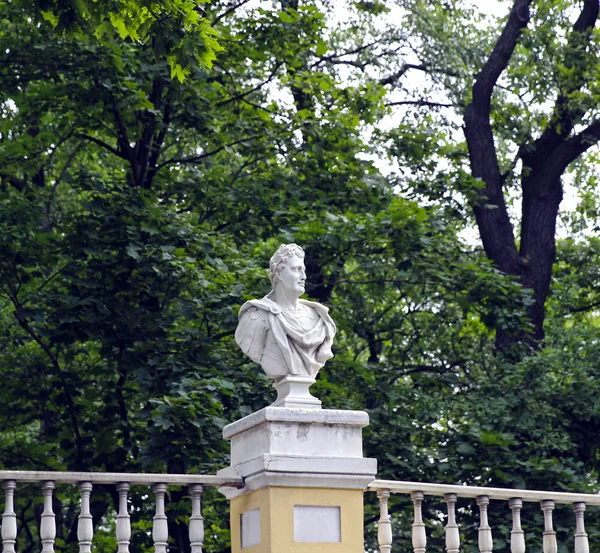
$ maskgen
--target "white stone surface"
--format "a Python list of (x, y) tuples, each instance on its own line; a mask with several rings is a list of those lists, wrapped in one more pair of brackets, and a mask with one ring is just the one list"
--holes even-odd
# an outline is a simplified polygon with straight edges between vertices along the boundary
[(272, 407), (268, 407), (223, 428), (223, 438), (231, 440), (231, 466), (241, 464), (264, 455), (278, 455), (314, 457), (362, 458), (362, 428), (368, 425), (368, 416), (365, 412), (333, 410), (306, 410)]
[(309, 472), (326, 474), (330, 473), (345, 474), (369, 474), (375, 465), (375, 460), (362, 458), (331, 457), (290, 456), (284, 455), (263, 455), (249, 461), (234, 465), (232, 475), (246, 477), (265, 471), (294, 473)]
[[(244, 488), (240, 489), (229, 487), (220, 487), (219, 491), (229, 499), (269, 486), (284, 487), (310, 488), (355, 489), (365, 490), (375, 478), (376, 470), (376, 460), (368, 459), (373, 463), (368, 465), (368, 470), (361, 474), (340, 474), (335, 472), (323, 473), (301, 472), (286, 472), (264, 471), (244, 477)], [(231, 467), (218, 472), (223, 475), (238, 473), (233, 472), (229, 473)]]
[(252, 547), (261, 543), (260, 518), (260, 509), (257, 508), (241, 514), (240, 518), (241, 536), (241, 548), (244, 549)]
[[(316, 302), (300, 299), (305, 290), (305, 279), (304, 251), (294, 243), (280, 246), (270, 260), (269, 276), (273, 288), (266, 297), (245, 302), (239, 312), (239, 322), (235, 335), (235, 340), (244, 353), (261, 366), (269, 378), (275, 379), (279, 395), (275, 404), (295, 408), (310, 405), (316, 408), (320, 407), (320, 402), (309, 394), (308, 388), (324, 364), (333, 354), (331, 349), (336, 330), (335, 324), (328, 313), (328, 308)], [(311, 383), (307, 380), (277, 384), (280, 380), (288, 375), (312, 378)], [(288, 394), (297, 398), (286, 400)]]
[(317, 506), (295, 505), (293, 510), (294, 524), (294, 541), (299, 542), (324, 543), (337, 543), (341, 542), (341, 518), (340, 507), (336, 506)]
[(294, 422), (317, 423), (327, 425), (344, 425), (360, 427), (361, 429), (369, 425), (369, 418), (367, 413), (363, 411), (339, 410), (328, 409), (324, 410), (304, 409), (291, 409), (275, 407), (266, 407), (224, 427), (222, 436), (226, 439), (231, 439), (236, 435), (256, 426), (266, 421), (279, 422)]
[(225, 427), (223, 431), (224, 438), (231, 440), (231, 466), (217, 473), (224, 478), (228, 476), (243, 477), (245, 485), (243, 489), (221, 489), (222, 493), (231, 498), (267, 486), (314, 487), (357, 489), (365, 489), (374, 478), (377, 471), (376, 459), (364, 459), (362, 449), (362, 428), (368, 425), (368, 413), (357, 411), (299, 409), (267, 407)]
[(310, 394), (309, 389), (311, 385), (315, 383), (315, 379), (308, 376), (301, 376), (287, 375), (281, 379), (274, 382), (273, 387), (278, 391), (278, 396), (276, 400), (272, 405), (274, 407), (314, 409), (321, 409), (321, 401)]

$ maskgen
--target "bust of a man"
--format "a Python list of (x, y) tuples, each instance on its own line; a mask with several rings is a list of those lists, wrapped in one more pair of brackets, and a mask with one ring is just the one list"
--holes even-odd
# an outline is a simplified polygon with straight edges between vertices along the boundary
[(304, 251), (296, 244), (281, 245), (270, 260), (269, 275), (272, 285), (271, 293), (259, 300), (250, 300), (241, 307), (239, 314), (239, 322), (235, 335), (236, 341), (244, 353), (261, 366), (269, 377), (275, 380), (279, 380), (288, 375), (305, 376), (314, 378), (327, 360), (333, 356), (331, 349), (336, 327), (328, 312), (328, 308), (316, 302), (300, 299), (305, 290), (306, 275), (304, 261)]

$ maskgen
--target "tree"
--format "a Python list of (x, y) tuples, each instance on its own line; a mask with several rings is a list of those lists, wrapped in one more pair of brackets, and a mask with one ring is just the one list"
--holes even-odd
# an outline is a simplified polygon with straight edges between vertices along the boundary
[[(308, 296), (328, 304), (338, 327), (335, 356), (321, 373), (315, 392), (329, 407), (368, 409), (372, 423), (367, 435), (367, 454), (379, 458), (382, 477), (506, 485), (535, 482), (541, 487), (584, 489), (598, 478), (597, 454), (578, 422), (597, 423), (593, 394), (595, 344), (579, 350), (578, 342), (590, 335), (577, 328), (564, 332), (565, 305), (583, 309), (571, 318), (590, 323), (596, 303), (594, 261), (575, 271), (587, 252), (596, 259), (594, 242), (560, 249), (557, 284), (546, 301), (548, 334), (544, 349), (516, 364), (493, 354), (494, 329), (524, 337), (530, 290), (459, 236), (471, 221), (469, 207), (482, 203), (482, 182), (469, 174), (465, 143), (454, 141), (452, 116), (440, 117), (440, 97), (391, 98), (385, 90), (404, 88), (411, 71), (426, 74), (452, 93), (451, 99), (464, 113), (465, 86), (474, 67), (483, 67), (494, 36), (454, 33), (454, 41), (418, 41), (428, 27), (462, 25), (463, 10), (414, 1), (401, 26), (378, 34), (376, 22), (386, 9), (378, 3), (348, 3), (349, 21), (335, 21), (328, 6), (307, 0), (253, 8), (242, 2), (214, 2), (201, 13), (219, 33), (222, 48), (210, 70), (196, 59), (202, 47), (168, 22), (163, 39), (190, 55), (189, 74), (174, 73), (169, 58), (151, 41), (111, 33), (94, 35), (97, 18), (64, 27), (24, 16), (26, 5), (18, 2), (3, 7), (0, 36), (2, 179), (0, 210), (0, 378), (1, 462), (3, 467), (99, 470), (212, 471), (226, 463), (227, 448), (220, 438), (220, 427), (273, 401), (269, 381), (239, 351), (233, 341), (237, 310), (244, 300), (268, 292), (267, 262), (281, 242), (297, 241), (307, 250)], [(511, 98), (497, 88), (491, 110), (500, 164), (511, 168), (509, 138), (525, 139)], [(34, 512), (24, 496), (19, 513), (28, 523), (20, 536), (20, 550), (35, 549)], [(211, 512), (216, 543), (206, 542), (207, 552), (227, 549), (221, 503)], [(386, 177), (371, 159), (387, 148), (406, 173)], [(181, 516), (170, 528), (174, 548), (188, 550), (176, 491), (169, 508)], [(69, 548), (75, 544), (69, 496), (61, 495), (62, 535)], [(383, 130), (388, 103), (404, 105), (405, 116), (391, 132)], [(520, 34), (515, 53), (525, 57), (547, 38)], [(98, 520), (110, 527), (112, 497), (98, 492)], [(546, 84), (508, 63), (514, 81), (535, 82), (543, 96)], [(399, 60), (398, 54), (416, 43), (425, 60)], [(590, 406), (579, 406), (567, 396), (587, 386)], [(443, 46), (448, 52), (447, 67), (431, 61)], [(146, 549), (142, 506), (136, 539)], [(582, 351), (582, 363), (565, 362), (573, 351)], [(567, 364), (569, 379), (557, 379)]]
[[(532, 293), (532, 301), (526, 308), (532, 331), (496, 325), (496, 347), (504, 351), (512, 344), (522, 342), (538, 348), (544, 337), (545, 310), (556, 253), (556, 224), (563, 193), (563, 182), (576, 161), (600, 140), (600, 125), (597, 118), (598, 33), (595, 29), (600, 7), (596, 0), (583, 1), (579, 9), (564, 2), (535, 2), (526, 0), (514, 2), (495, 39), (489, 44), (488, 37), (468, 25), (468, 18), (475, 17), (471, 9), (451, 3), (442, 7), (431, 7), (419, 2), (405, 4), (423, 43), (416, 53), (420, 61), (412, 67), (432, 74), (433, 81), (443, 85), (450, 95), (451, 103), (418, 100), (395, 103), (442, 107), (454, 105), (462, 120), (472, 180), (460, 176), (458, 191), (464, 194), (473, 214), (486, 255), (502, 273), (512, 276)], [(521, 200), (518, 238), (514, 235), (511, 205), (517, 189)], [(444, 46), (457, 57), (443, 60)], [(461, 38), (458, 34), (458, 28), (467, 29)], [(461, 44), (467, 51), (460, 53)]]
[[(490, 56), (475, 81), (472, 91), (472, 101), (464, 112), (465, 132), (473, 177), (482, 179), (485, 184), (480, 193), (481, 199), (473, 208), (486, 254), (504, 272), (518, 277), (523, 286), (533, 291), (534, 301), (527, 310), (534, 327), (532, 337), (537, 343), (544, 338), (545, 303), (549, 291), (553, 264), (556, 257), (555, 236), (558, 211), (563, 195), (561, 179), (570, 164), (600, 140), (600, 122), (593, 111), (594, 95), (586, 93), (585, 88), (595, 80), (598, 63), (595, 28), (600, 6), (597, 0), (584, 1), (580, 14), (566, 38), (566, 45), (555, 58), (556, 98), (553, 109), (538, 137), (529, 136), (519, 144), (517, 157), (521, 162), (520, 184), (522, 192), (522, 207), (520, 237), (518, 250), (512, 231), (502, 191), (503, 179), (496, 155), (491, 121), (492, 107), (491, 96), (502, 71), (506, 69), (523, 30), (530, 20), (529, 2), (515, 2), (502, 32)], [(501, 330), (496, 338), (499, 348), (508, 345), (514, 338)]]
[[(25, 6), (16, 2), (3, 11), (2, 54), (2, 183), (0, 280), (3, 359), (0, 369), (4, 381), (2, 414), (14, 432), (3, 433), (0, 460), (5, 467), (87, 470), (155, 470), (212, 472), (225, 461), (226, 449), (219, 435), (223, 424), (268, 403), (269, 386), (264, 377), (238, 354), (232, 340), (237, 306), (260, 287), (258, 273), (275, 242), (306, 229), (319, 260), (318, 244), (331, 229), (319, 222), (378, 204), (386, 186), (369, 163), (355, 158), (362, 149), (358, 93), (352, 86), (337, 91), (334, 76), (295, 64), (299, 50), (308, 52), (324, 28), (322, 15), (313, 5), (286, 12), (258, 10), (255, 18), (233, 17), (233, 4), (212, 5), (211, 21), (220, 27), (227, 54), (209, 71), (197, 64), (182, 82), (153, 43), (108, 35), (97, 36), (82, 27), (70, 33), (24, 16)], [(267, 88), (275, 81), (281, 86), (299, 88), (312, 95), (314, 124), (307, 130), (307, 112), (275, 101)], [(73, 513), (66, 512), (72, 498), (60, 495), (61, 535), (69, 548), (76, 542)], [(95, 523), (110, 526), (111, 495), (98, 490)], [(172, 522), (171, 534), (179, 551), (188, 550), (182, 517)], [(19, 538), (20, 550), (34, 550), (37, 532), (24, 523)], [(28, 497), (22, 496), (18, 515), (33, 525), (35, 517)], [(332, 118), (315, 121), (324, 105)], [(179, 494), (173, 492), (170, 507), (175, 510)], [(186, 44), (186, 37), (173, 32), (174, 38)], [(296, 134), (305, 131), (303, 148)], [(31, 384), (22, 394), (23, 378)], [(321, 260), (332, 252), (322, 249)]]

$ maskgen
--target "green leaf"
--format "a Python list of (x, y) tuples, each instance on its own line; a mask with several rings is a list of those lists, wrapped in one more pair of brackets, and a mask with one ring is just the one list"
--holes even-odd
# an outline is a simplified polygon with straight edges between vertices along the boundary
[(278, 13), (278, 15), (281, 20), (282, 21), (287, 24), (291, 24), (294, 23), (295, 19), (288, 10), (283, 10)]
[(42, 10), (41, 12), (42, 16), (46, 21), (50, 22), (52, 26), (56, 28), (58, 26), (59, 20), (55, 13), (51, 11), (47, 10)]
[(328, 50), (328, 47), (326, 42), (322, 41), (317, 44), (315, 52), (317, 56), (322, 56), (326, 54)]
[(121, 39), (124, 39), (130, 36), (130, 34), (128, 30), (122, 17), (116, 14), (110, 14), (110, 21), (112, 25), (117, 31)]

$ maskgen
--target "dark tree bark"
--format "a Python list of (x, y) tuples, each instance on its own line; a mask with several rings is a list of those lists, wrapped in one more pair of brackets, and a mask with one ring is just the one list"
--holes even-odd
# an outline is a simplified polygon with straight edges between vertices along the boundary
[(574, 72), (568, 83), (562, 83), (550, 120), (539, 138), (520, 145), (522, 203), (520, 239), (518, 248), (503, 193), (503, 178), (499, 166), (490, 118), (492, 107), (491, 98), (498, 79), (507, 66), (523, 30), (528, 24), (530, 17), (529, 7), (534, 0), (515, 0), (504, 28), (483, 68), (477, 77), (472, 90), (472, 101), (465, 111), (464, 128), (470, 159), (472, 174), (485, 184), (473, 209), (486, 255), (504, 273), (515, 277), (524, 287), (532, 290), (534, 302), (527, 308), (527, 315), (534, 328), (529, 334), (518, 329), (496, 328), (496, 345), (501, 351), (518, 341), (536, 348), (544, 337), (545, 302), (548, 295), (556, 252), (555, 230), (559, 208), (563, 195), (561, 178), (570, 163), (600, 140), (600, 121), (595, 121), (578, 134), (572, 134), (576, 125), (581, 122), (586, 110), (570, 100), (574, 92), (580, 91), (586, 83), (586, 69), (590, 63), (597, 63), (597, 55), (588, 50), (590, 35), (599, 16), (599, 0), (585, 0), (582, 11), (569, 36), (564, 62)]

